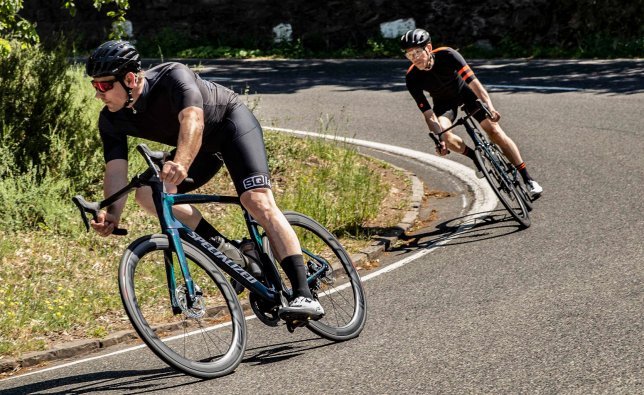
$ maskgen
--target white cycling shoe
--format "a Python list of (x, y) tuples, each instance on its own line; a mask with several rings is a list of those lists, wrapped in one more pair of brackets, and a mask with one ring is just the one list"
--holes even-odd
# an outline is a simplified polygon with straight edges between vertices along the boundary
[(289, 303), (289, 307), (282, 307), (277, 314), (283, 319), (287, 321), (295, 321), (316, 320), (322, 318), (324, 315), (324, 310), (318, 300), (308, 298), (303, 296), (299, 296)]
[(526, 183), (527, 188), (528, 186), (528, 191), (532, 197), (533, 198), (539, 197), (542, 193), (543, 192), (543, 188), (534, 180), (528, 180)]

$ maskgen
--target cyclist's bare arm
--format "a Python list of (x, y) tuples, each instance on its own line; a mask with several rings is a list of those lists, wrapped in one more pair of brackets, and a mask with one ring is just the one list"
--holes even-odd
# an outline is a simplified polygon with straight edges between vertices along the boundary
[[(106, 163), (103, 188), (105, 197), (110, 196), (128, 184), (127, 176), (128, 162), (123, 159), (115, 159)], [(127, 195), (108, 207), (106, 211), (99, 212), (98, 219), (91, 221), (91, 226), (99, 235), (104, 236), (110, 235), (120, 222), (120, 218), (127, 200)]]
[(172, 161), (166, 161), (160, 175), (161, 180), (176, 185), (180, 184), (187, 176), (189, 168), (200, 149), (201, 145), (204, 126), (204, 118), (203, 109), (193, 106), (182, 109), (178, 116), (180, 124), (180, 130), (177, 145), (177, 151)]
[[(434, 112), (430, 109), (422, 113), (430, 131), (431, 132), (438, 136), (443, 130)], [(448, 151), (445, 145), (445, 142), (441, 140), (440, 143), (441, 148), (439, 150), (437, 145), (437, 152), (441, 155), (447, 155)]]
[(478, 79), (473, 79), (468, 85), (476, 95), (487, 107), (492, 115), (491, 121), (496, 122), (500, 121), (501, 115), (499, 112), (495, 110), (490, 97), (487, 91)]

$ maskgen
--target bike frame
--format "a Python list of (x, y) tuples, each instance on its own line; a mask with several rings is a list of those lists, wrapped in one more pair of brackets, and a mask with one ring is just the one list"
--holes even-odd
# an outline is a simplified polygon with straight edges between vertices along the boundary
[(451, 130), (460, 125), (463, 125), (471, 139), (475, 145), (475, 147), (479, 147), (486, 152), (487, 155), (491, 160), (499, 174), (503, 177), (505, 182), (513, 184), (513, 180), (509, 180), (506, 169), (498, 162), (497, 156), (493, 155), (490, 149), (490, 143), (487, 139), (480, 136), (480, 131), (473, 122), (471, 118), (479, 111), (481, 111), (481, 107), (471, 113), (467, 113), (467, 116), (460, 118), (449, 127), (441, 132), (438, 136), (439, 141), (435, 139), (435, 135), (431, 132), (430, 135), (436, 142), (440, 141), (441, 134)]
[[(166, 255), (166, 271), (173, 309), (180, 308), (175, 296), (176, 282), (172, 262), (172, 252), (176, 255), (183, 276), (186, 283), (188, 304), (189, 309), (196, 297), (195, 288), (188, 267), (185, 253), (181, 244), (182, 239), (194, 246), (209, 257), (217, 266), (245, 287), (262, 298), (277, 304), (281, 304), (281, 295), (284, 290), (281, 278), (274, 265), (265, 265), (264, 270), (270, 287), (266, 286), (256, 279), (249, 273), (218, 250), (209, 242), (175, 218), (172, 212), (172, 206), (178, 204), (221, 203), (239, 205), (243, 212), (249, 233), (258, 247), (262, 247), (262, 241), (255, 221), (242, 206), (238, 197), (215, 195), (185, 194), (167, 194), (159, 182), (149, 186), (154, 190), (152, 195), (163, 234), (167, 236), (170, 242), (171, 250)], [(266, 262), (268, 257), (261, 257), (262, 261)]]
[[(187, 307), (192, 308), (197, 297), (197, 290), (190, 273), (185, 253), (182, 246), (181, 239), (192, 245), (207, 256), (214, 264), (260, 298), (276, 305), (283, 305), (290, 299), (291, 293), (286, 287), (275, 264), (264, 249), (262, 237), (258, 229), (259, 225), (242, 205), (239, 197), (233, 196), (194, 194), (170, 194), (165, 191), (164, 183), (159, 179), (159, 170), (167, 153), (150, 151), (145, 144), (140, 144), (137, 148), (148, 164), (148, 169), (143, 173), (134, 177), (129, 184), (100, 202), (87, 202), (80, 196), (76, 196), (72, 199), (81, 212), (85, 226), (89, 231), (90, 223), (85, 213), (90, 213), (96, 221), (100, 209), (107, 207), (135, 189), (144, 186), (151, 187), (153, 201), (162, 232), (169, 240), (170, 250), (164, 253), (166, 277), (173, 312), (177, 314), (182, 311), (176, 297), (177, 284), (173, 262), (173, 254), (176, 255), (181, 272), (185, 282)], [(172, 206), (180, 204), (202, 204), (205, 203), (236, 204), (241, 208), (249, 234), (258, 251), (266, 280), (266, 285), (256, 279), (248, 272), (217, 249), (209, 242), (174, 217)], [(325, 273), (330, 264), (323, 258), (303, 249), (303, 253), (321, 265), (316, 271), (307, 278), (309, 284)], [(116, 228), (112, 233), (116, 235), (127, 235), (126, 229)]]
[(474, 143), (476, 147), (479, 147), (485, 151), (487, 155), (491, 160), (500, 175), (504, 178), (506, 182), (511, 182), (511, 180), (507, 179), (507, 172), (505, 168), (501, 166), (497, 159), (496, 155), (493, 155), (490, 149), (490, 142), (486, 139), (479, 137), (480, 130), (472, 123), (473, 121), (469, 118), (464, 118), (462, 123), (466, 130), (468, 134)]

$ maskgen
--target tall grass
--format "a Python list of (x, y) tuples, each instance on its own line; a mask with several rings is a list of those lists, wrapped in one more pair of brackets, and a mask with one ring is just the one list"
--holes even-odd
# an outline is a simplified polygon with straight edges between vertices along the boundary
[[(136, 207), (134, 199), (129, 199), (120, 224), (131, 232), (128, 237), (101, 238), (93, 233), (85, 233), (77, 211), (70, 201), (71, 196), (80, 193), (91, 200), (100, 200), (102, 172), (104, 167), (96, 122), (102, 104), (93, 98), (94, 93), (81, 67), (66, 65), (63, 51), (49, 54), (37, 47), (32, 49), (13, 48), (10, 58), (0, 58), (0, 287), (0, 355), (15, 355), (26, 351), (43, 349), (56, 340), (104, 336), (109, 332), (130, 327), (121, 305), (115, 273), (122, 253), (129, 242), (140, 235), (159, 232), (159, 224)], [(281, 209), (301, 211), (315, 218), (337, 234), (369, 241), (360, 231), (360, 225), (374, 216), (388, 188), (380, 180), (382, 164), (361, 156), (352, 147), (315, 140), (308, 140), (267, 132), (265, 136), (275, 195)], [(200, 207), (205, 215), (225, 234), (239, 238), (245, 229), (238, 209), (224, 209), (219, 205)], [(201, 192), (235, 193), (225, 169), (203, 188)], [(134, 150), (138, 140), (132, 139), (130, 143), (130, 175), (143, 171), (146, 165)], [(320, 132), (337, 134), (337, 126), (331, 116), (320, 122)], [(168, 148), (157, 144), (150, 144), (153, 149)]]
[(70, 67), (66, 59), (66, 52), (62, 49), (52, 52), (45, 51), (38, 47), (24, 48), (14, 42), (10, 56), (0, 58), (0, 228), (11, 231), (42, 228), (57, 229), (68, 221), (69, 205), (62, 197), (67, 196), (74, 190), (87, 190), (95, 185), (101, 174), (101, 161), (100, 144), (96, 127), (96, 118), (101, 105), (93, 100), (93, 91), (80, 66)]

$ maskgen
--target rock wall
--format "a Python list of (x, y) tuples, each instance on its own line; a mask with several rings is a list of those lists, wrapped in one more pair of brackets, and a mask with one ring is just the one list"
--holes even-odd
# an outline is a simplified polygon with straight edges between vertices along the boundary
[[(369, 38), (378, 37), (380, 23), (402, 18), (413, 18), (418, 26), (429, 30), (435, 43), (457, 46), (484, 40), (495, 43), (507, 36), (521, 43), (541, 42), (551, 40), (574, 40), (585, 30), (606, 27), (608, 13), (622, 13), (611, 17), (618, 20), (615, 30), (630, 26), (625, 34), (641, 33), (642, 0), (612, 8), (606, 1), (586, 0), (493, 0), (483, 1), (461, 0), (399, 1), (371, 0), (340, 1), (260, 0), (131, 0), (127, 18), (133, 22), (134, 38), (154, 37), (164, 28), (171, 28), (179, 36), (231, 45), (268, 45), (272, 39), (272, 28), (281, 23), (290, 23), (294, 39), (301, 39), (305, 46), (312, 49), (335, 49), (349, 45), (360, 46)], [(81, 44), (90, 47), (105, 39), (110, 28), (110, 20), (92, 7), (90, 0), (76, 0), (78, 12), (73, 19), (62, 6), (63, 0), (25, 0), (21, 15), (37, 23), (37, 29), (43, 37), (61, 29), (78, 38)], [(609, 11), (602, 13), (600, 7), (604, 7)]]

